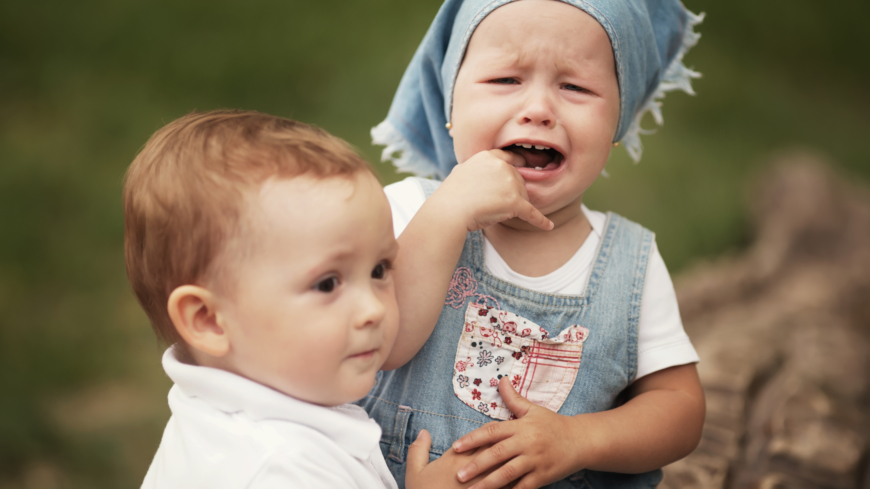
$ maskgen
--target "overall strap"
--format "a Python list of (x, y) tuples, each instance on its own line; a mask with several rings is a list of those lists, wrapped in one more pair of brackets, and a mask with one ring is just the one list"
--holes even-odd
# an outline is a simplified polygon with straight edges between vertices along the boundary
[[(616, 282), (626, 289), (623, 293), (628, 303), (628, 311), (629, 340), (631, 345), (636, 345), (643, 293), (651, 250), (655, 234), (635, 223), (616, 214), (609, 212), (595, 262), (587, 285), (586, 300), (590, 303), (595, 301), (596, 295), (602, 292), (602, 288), (608, 288), (613, 293), (613, 281), (606, 287), (604, 283), (607, 269), (621, 270), (623, 279)], [(637, 366), (637, 349), (633, 346), (629, 350), (629, 378), (635, 378)]]

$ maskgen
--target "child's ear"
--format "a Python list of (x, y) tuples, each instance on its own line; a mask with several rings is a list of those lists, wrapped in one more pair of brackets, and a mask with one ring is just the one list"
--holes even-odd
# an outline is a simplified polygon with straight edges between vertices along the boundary
[(189, 285), (183, 285), (173, 290), (168, 300), (168, 313), (178, 333), (192, 349), (216, 358), (222, 357), (228, 353), (230, 349), (229, 337), (216, 310), (216, 297), (208, 290), (199, 286)]

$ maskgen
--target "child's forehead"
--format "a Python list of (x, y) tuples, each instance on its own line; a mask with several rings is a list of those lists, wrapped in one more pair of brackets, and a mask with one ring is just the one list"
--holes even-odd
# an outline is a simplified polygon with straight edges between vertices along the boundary
[(275, 177), (267, 180), (249, 197), (248, 218), (250, 223), (261, 228), (262, 233), (275, 234), (279, 233), (304, 235), (304, 231), (298, 231), (306, 226), (320, 227), (327, 221), (339, 218), (346, 214), (350, 205), (355, 211), (364, 208), (381, 209), (385, 204), (380, 200), (385, 200), (378, 179), (368, 171), (363, 170), (352, 173), (326, 176), (307, 174), (290, 177)]

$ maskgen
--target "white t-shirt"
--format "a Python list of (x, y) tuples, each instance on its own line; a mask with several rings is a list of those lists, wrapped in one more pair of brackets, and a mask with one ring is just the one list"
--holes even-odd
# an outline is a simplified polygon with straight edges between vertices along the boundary
[[(644, 288), (638, 328), (638, 362), (636, 379), (665, 368), (697, 362), (699, 358), (683, 328), (673, 284), (657, 246), (653, 242)], [(513, 271), (484, 236), (484, 261), (488, 272), (496, 277), (524, 288), (544, 293), (575, 296), (583, 294), (591, 272), (606, 221), (606, 215), (600, 212), (591, 211), (583, 205), (583, 210), (592, 227), (592, 231), (579, 249), (567, 262), (554, 272), (540, 277), (528, 277)], [(425, 192), (417, 179), (409, 178), (384, 188), (392, 209), (394, 231), (397, 237), (403, 231), (425, 200)]]
[(170, 347), (163, 356), (163, 368), (175, 384), (168, 395), (172, 415), (167, 425), (160, 445), (142, 485), (149, 489), (303, 489), (359, 488), (364, 489), (396, 489), (397, 485), (387, 467), (379, 447), (381, 429), (360, 407), (348, 404), (329, 408), (304, 402), (227, 371), (180, 363)]

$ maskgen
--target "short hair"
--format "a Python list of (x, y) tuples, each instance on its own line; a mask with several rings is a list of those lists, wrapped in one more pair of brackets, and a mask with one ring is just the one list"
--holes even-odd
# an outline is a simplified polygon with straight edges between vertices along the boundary
[(213, 273), (215, 257), (238, 235), (247, 191), (254, 190), (271, 178), (290, 178), (304, 174), (322, 178), (353, 175), (361, 171), (375, 172), (346, 142), (320, 129), (295, 121), (252, 111), (219, 110), (191, 113), (164, 126), (151, 137), (129, 167), (124, 181), (123, 198), (125, 233), (124, 239), (127, 274), (137, 299), (148, 316), (158, 338), (168, 345), (176, 343), (186, 346), (172, 323), (167, 308), (169, 295), (177, 286), (199, 283)]

